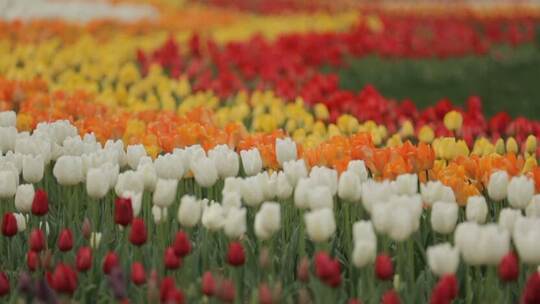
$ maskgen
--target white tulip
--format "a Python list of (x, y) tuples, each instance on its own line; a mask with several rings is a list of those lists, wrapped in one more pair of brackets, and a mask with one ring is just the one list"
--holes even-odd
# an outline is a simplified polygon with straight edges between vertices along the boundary
[(193, 171), (193, 170), (192, 166), (195, 161), (201, 158), (206, 158), (206, 153), (204, 149), (200, 145), (196, 144), (185, 148), (184, 151), (184, 165), (188, 168)]
[(196, 182), (202, 187), (207, 188), (213, 186), (216, 182), (218, 178), (218, 174), (217, 169), (213, 161), (206, 157), (201, 157), (195, 160), (194, 160), (191, 166), (191, 169), (194, 175)]
[(376, 236), (371, 221), (362, 220), (355, 223), (354, 222), (353, 229), (353, 242), (357, 242), (361, 240), (376, 240)]
[(337, 171), (329, 168), (316, 166), (312, 168), (309, 177), (313, 186), (324, 186), (328, 187), (332, 195), (334, 195), (337, 193), (338, 179)]
[(16, 191), (15, 198), (15, 206), (18, 211), (27, 213), (31, 211), (32, 205), (34, 199), (35, 193), (34, 186), (31, 184), (21, 184), (23, 185), (19, 185)]
[(387, 232), (390, 237), (391, 238), (396, 241), (404, 241), (409, 238), (412, 233), (415, 229), (414, 217), (410, 209), (405, 206), (401, 205), (395, 205), (390, 208), (389, 213), (391, 220), (389, 228)]
[(34, 156), (30, 155), (24, 155), (23, 158), (23, 167), (22, 165), (23, 179), (30, 183), (36, 183), (42, 180), (44, 173), (44, 161), (41, 155)]
[(0, 127), (0, 153), (4, 153), (8, 151), (14, 151), (16, 145), (17, 131), (15, 127)]
[(202, 223), (205, 228), (214, 231), (221, 229), (224, 224), (225, 219), (223, 209), (221, 205), (214, 202), (204, 209), (202, 216)]
[(536, 265), (540, 264), (540, 247), (537, 242), (540, 240), (540, 218), (528, 218), (520, 217), (515, 222), (513, 234), (513, 240), (521, 260), (525, 263), (531, 265)]
[(280, 229), (281, 223), (280, 204), (273, 202), (264, 202), (255, 217), (254, 226), (255, 233), (258, 239), (265, 240), (269, 239), (270, 237)]
[(178, 180), (174, 179), (158, 179), (155, 191), (154, 191), (152, 200), (154, 204), (160, 207), (170, 207), (174, 201), (176, 197), (177, 190)]
[(525, 211), (527, 217), (540, 217), (540, 194), (534, 195), (531, 201), (527, 207)]
[(448, 234), (453, 232), (455, 228), (458, 218), (458, 206), (456, 203), (452, 203), (439, 201), (433, 204), (431, 211), (431, 225), (434, 231), (438, 233), (444, 234)]
[(361, 193), (362, 197), (362, 203), (365, 209), (370, 213), (372, 209), (372, 206), (379, 202), (383, 202), (388, 200), (393, 194), (393, 191), (388, 181), (386, 181), (379, 183), (373, 180), (369, 180), (362, 184), (362, 189)]
[(291, 138), (279, 139), (281, 138), (276, 138), (275, 147), (276, 156), (277, 160), (281, 167), (286, 162), (292, 160), (296, 160), (297, 156), (297, 149), (296, 144)]
[(139, 144), (137, 145), (130, 145), (127, 147), (127, 151), (126, 155), (127, 159), (127, 162), (130, 167), (130, 168), (134, 170), (138, 168), (140, 159), (145, 156), (147, 156), (147, 153), (145, 148), (143, 144)]
[(228, 211), (223, 223), (223, 228), (226, 235), (230, 238), (237, 239), (241, 237), (246, 231), (247, 227), (246, 222), (246, 218), (247, 210), (244, 208), (233, 208)]
[(336, 229), (336, 225), (333, 212), (330, 208), (323, 208), (325, 209), (320, 209), (309, 212), (304, 215), (306, 230), (308, 235), (311, 240), (318, 243), (325, 242), (333, 235)]
[(363, 160), (351, 160), (353, 161), (349, 161), (347, 169), (347, 171), (351, 172), (355, 174), (359, 177), (361, 183), (362, 183), (368, 180), (368, 178), (369, 174), (367, 169)]
[(473, 221), (477, 223), (482, 224), (486, 222), (486, 218), (488, 213), (488, 207), (485, 198), (482, 196), (472, 196), (468, 198), (466, 208), (466, 219), (469, 221)]
[(284, 172), (280, 172), (277, 174), (276, 183), (276, 197), (281, 200), (285, 200), (291, 197), (291, 196), (293, 192), (293, 188), (290, 184)]
[(372, 240), (366, 239), (367, 240), (362, 240), (355, 242), (353, 251), (352, 256), (352, 261), (356, 267), (361, 268), (365, 266), (374, 262), (376, 257), (376, 252), (377, 248), (376, 244), (376, 240)]
[(18, 184), (18, 178), (19, 178), (17, 174), (11, 170), (6, 170), (4, 171), (0, 171), (0, 198), (9, 198), (13, 197), (16, 193)]
[(224, 181), (224, 186), (222, 192), (223, 195), (228, 192), (230, 192), (241, 193), (243, 185), (243, 179), (239, 177), (226, 177)]
[(117, 180), (115, 187), (115, 191), (118, 196), (120, 196), (125, 192), (129, 191), (137, 193), (142, 193), (144, 190), (144, 184), (142, 175), (136, 171), (129, 170), (123, 172), (118, 175)]
[(501, 201), (507, 197), (507, 190), (509, 182), (509, 177), (506, 171), (496, 171), (491, 174), (489, 180), (487, 188), (489, 197), (495, 201)]
[(477, 251), (477, 243), (480, 238), (480, 226), (475, 222), (464, 222), (457, 225), (454, 234), (454, 239), (455, 245), (459, 250), (462, 256), (466, 263), (473, 265), (480, 265), (482, 262), (482, 253)]
[(415, 174), (400, 174), (392, 184), (395, 193), (399, 195), (413, 195), (418, 193), (418, 176)]
[(440, 277), (446, 275), (455, 273), (459, 264), (459, 253), (458, 249), (451, 246), (450, 243), (443, 243), (437, 245), (431, 246), (427, 249), (427, 253), (428, 263), (431, 270), (434, 274)]
[(383, 201), (373, 205), (371, 211), (371, 219), (374, 227), (377, 232), (382, 234), (388, 231), (391, 224), (390, 222), (390, 218), (388, 215), (390, 211), (389, 205), (391, 205), (385, 201)]
[(154, 163), (155, 170), (158, 177), (162, 179), (171, 179), (180, 180), (184, 175), (185, 171), (184, 167), (183, 162), (178, 155), (169, 153), (167, 154), (158, 156)]
[(151, 210), (153, 216), (154, 222), (154, 223), (159, 224), (165, 222), (167, 222), (166, 221), (168, 217), (168, 208), (166, 207), (163, 208), (157, 205), (154, 205)]
[(115, 153), (118, 165), (123, 168), (127, 165), (127, 157), (126, 153), (124, 149), (124, 144), (122, 140), (108, 140), (105, 144), (104, 149)]
[(262, 188), (263, 194), (265, 200), (271, 200), (275, 199), (277, 190), (277, 174), (278, 173), (274, 172), (270, 175), (267, 170), (266, 172), (262, 172), (257, 175), (258, 176), (260, 180), (260, 184)]
[(102, 237), (102, 233), (98, 232), (92, 232), (90, 236), (90, 244), (93, 249), (95, 249), (99, 247)]
[[(118, 164), (114, 164), (111, 162), (107, 162), (100, 166), (104, 171), (105, 173), (104, 179), (105, 177), (109, 182), (109, 189), (114, 189), (118, 181), (119, 175), (119, 169), (120, 169)], [(126, 186), (125, 184), (124, 187)]]
[(177, 217), (178, 221), (182, 226), (189, 227), (193, 227), (197, 225), (200, 219), (202, 211), (202, 207), (199, 201), (193, 196), (188, 195), (184, 195), (181, 199)]
[(296, 186), (294, 193), (294, 201), (295, 207), (299, 208), (300, 209), (307, 209), (309, 206), (309, 196), (311, 189), (311, 184), (309, 179), (304, 178), (299, 180)]
[(26, 223), (27, 221), (25, 215), (24, 215), (20, 213), (14, 213), (15, 219), (16, 219), (18, 232), (22, 232), (26, 230)]
[(219, 176), (222, 178), (233, 176), (237, 176), (239, 169), (239, 157), (237, 153), (229, 148), (227, 145), (219, 145), (208, 151), (208, 157), (213, 160)]
[(454, 237), (456, 246), (460, 251), (464, 259), (468, 264), (475, 265), (497, 265), (505, 254), (506, 255), (510, 249), (510, 235), (508, 231), (495, 224), (489, 224), (481, 226), (474, 222), (468, 222), (459, 224), (455, 231)]
[(1, 112), (0, 113), (0, 127), (15, 127), (16, 125), (16, 113), (13, 111), (3, 111)]
[(523, 175), (518, 177), (513, 177), (508, 185), (508, 201), (511, 207), (522, 209), (525, 209), (527, 205), (531, 200), (534, 194), (534, 181)]
[(81, 138), (77, 135), (78, 136), (69, 137), (65, 138), (64, 143), (63, 141), (62, 147), (63, 155), (70, 156), (80, 156), (83, 154), (84, 150), (84, 146)]
[(297, 184), (300, 179), (308, 177), (308, 173), (306, 165), (304, 159), (299, 159), (301, 160), (293, 160), (285, 162), (282, 166), (283, 167), (283, 171), (287, 177), (290, 183), (295, 188)]
[(522, 213), (521, 210), (509, 208), (503, 208), (499, 214), (498, 225), (503, 228), (512, 233), (514, 229), (514, 225), (518, 218), (522, 217)]
[(325, 186), (317, 186), (312, 188), (308, 196), (309, 204), (309, 209), (314, 210), (320, 209), (327, 208), (333, 209), (333, 197), (331, 192), (329, 188)]
[(155, 188), (158, 178), (158, 176), (154, 165), (151, 161), (148, 163), (143, 163), (143, 159), (142, 157), (137, 168), (137, 172), (139, 172), (142, 177), (144, 186), (144, 189), (150, 192), (154, 192)]
[(230, 209), (235, 208), (239, 208), (242, 206), (241, 199), (242, 198), (240, 194), (236, 192), (227, 192), (223, 194), (222, 202), (222, 206), (226, 214)]
[(263, 185), (264, 181), (262, 175), (258, 175), (254, 176), (248, 177), (242, 181), (241, 195), (244, 201), (248, 206), (253, 207), (258, 206), (264, 199)]
[(83, 181), (84, 179), (82, 168), (82, 160), (80, 156), (74, 156), (62, 155), (56, 162), (53, 169), (53, 174), (57, 180), (60, 185), (69, 186), (76, 185)]
[(137, 193), (130, 191), (128, 191), (123, 193), (121, 197), (124, 198), (129, 198), (131, 201), (133, 212), (134, 217), (138, 217), (140, 213), (142, 208), (142, 193)]
[(453, 191), (451, 187), (446, 186), (439, 181), (427, 181), (429, 182), (420, 185), (422, 198), (425, 204), (430, 206), (439, 201), (443, 202), (454, 203), (456, 202), (455, 196)]
[(249, 150), (244, 150), (240, 151), (243, 169), (247, 176), (252, 176), (258, 174), (262, 169), (263, 162), (259, 151), (257, 148), (253, 148)]
[(23, 163), (24, 155), (19, 153), (15, 153), (12, 151), (8, 151), (3, 158), (6, 161), (13, 164), (15, 167), (19, 175), (23, 172)]
[(105, 197), (109, 190), (109, 181), (106, 177), (106, 174), (103, 168), (92, 168), (87, 172), (86, 183), (86, 190), (88, 194), (91, 198), (98, 199)]
[(353, 202), (358, 202), (361, 197), (361, 183), (360, 179), (357, 174), (350, 171), (346, 171), (341, 174), (339, 179), (338, 188), (338, 196), (342, 199), (346, 201)]

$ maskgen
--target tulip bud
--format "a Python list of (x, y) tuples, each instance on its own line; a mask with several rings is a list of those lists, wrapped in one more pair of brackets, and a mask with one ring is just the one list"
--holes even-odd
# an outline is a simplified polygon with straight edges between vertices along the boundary
[(8, 295), (10, 291), (10, 284), (9, 279), (5, 273), (6, 272), (0, 272), (0, 297), (2, 297)]
[(128, 192), (123, 193), (120, 198), (126, 199), (130, 199), (131, 201), (133, 212), (133, 216), (136, 217), (140, 214), (142, 206), (142, 193), (136, 193), (128, 191)]
[(432, 142), (435, 136), (435, 134), (432, 128), (428, 125), (425, 125), (421, 127), (418, 134), (418, 138), (420, 142), (424, 143), (428, 143), (428, 144)]
[(509, 137), (506, 142), (506, 149), (507, 153), (510, 153), (517, 154), (518, 150), (518, 145), (514, 137)]
[(133, 211), (131, 201), (130, 199), (121, 198), (117, 198), (115, 201), (114, 217), (115, 223), (122, 226), (126, 226), (130, 224), (132, 222), (133, 216)]
[(463, 118), (461, 114), (462, 113), (460, 113), (456, 111), (449, 111), (444, 117), (444, 124), (447, 129), (451, 131), (455, 131), (460, 130), (463, 122)]
[(294, 192), (294, 203), (296, 208), (303, 209), (307, 209), (309, 206), (309, 196), (311, 188), (311, 184), (309, 179), (302, 179), (297, 182), (296, 188)]
[(129, 236), (129, 240), (133, 245), (137, 246), (141, 246), (145, 244), (147, 240), (147, 230), (143, 219), (139, 218), (135, 218), (132, 222)]
[(246, 204), (251, 207), (255, 207), (259, 205), (264, 200), (263, 183), (265, 182), (264, 177), (261, 173), (259, 175), (248, 177), (242, 181), (241, 186), (241, 194), (243, 199)]
[(185, 172), (184, 164), (182, 157), (178, 154), (167, 154), (165, 155), (161, 155), (155, 160), (154, 165), (157, 176), (161, 179), (167, 179), (180, 180), (184, 176)]
[(118, 257), (114, 251), (109, 251), (106, 255), (103, 261), (102, 268), (104, 273), (109, 275), (114, 268), (119, 266), (119, 261)]
[(534, 194), (535, 188), (534, 181), (522, 175), (523, 176), (513, 177), (508, 185), (508, 201), (510, 205), (515, 208), (521, 209), (525, 209), (527, 205), (531, 200)]
[(519, 263), (516, 255), (512, 251), (502, 258), (498, 268), (499, 278), (504, 282), (509, 282), (517, 280), (519, 273)]
[(538, 246), (538, 240), (540, 237), (540, 218), (527, 218), (519, 217), (514, 224), (513, 240), (519, 256), (523, 263), (535, 265), (540, 263), (540, 246)]
[(237, 153), (229, 148), (227, 145), (218, 145), (212, 149), (208, 151), (208, 157), (213, 160), (219, 176), (222, 178), (224, 178), (238, 175), (239, 167), (239, 158)]
[(129, 145), (127, 148), (127, 154), (126, 152), (128, 166), (129, 165), (134, 171), (138, 167), (140, 159), (145, 156), (147, 155), (144, 145), (140, 144), (136, 145)]
[(183, 257), (189, 255), (192, 249), (191, 241), (190, 240), (188, 234), (183, 231), (180, 231), (176, 233), (175, 239), (173, 245), (174, 250), (176, 255)]
[(118, 175), (117, 180), (115, 187), (115, 191), (118, 196), (120, 196), (124, 193), (128, 192), (138, 193), (142, 193), (144, 190), (144, 182), (143, 177), (141, 173), (136, 171), (125, 171)]
[(160, 285), (160, 289), (159, 293), (160, 295), (159, 297), (162, 303), (167, 303), (167, 299), (170, 292), (174, 290), (175, 290), (175, 283), (173, 278), (171, 277), (164, 277), (161, 282)]
[(436, 304), (437, 303), (452, 303), (455, 298), (457, 297), (458, 293), (458, 285), (456, 277), (453, 273), (450, 275), (446, 275), (442, 277), (434, 288), (431, 296), (430, 303)]
[(333, 211), (328, 208), (324, 208), (318, 210), (312, 211), (305, 214), (304, 217), (306, 228), (307, 233), (311, 240), (315, 242), (324, 242), (328, 240), (334, 233), (336, 229), (336, 226)]
[(214, 231), (221, 229), (224, 224), (225, 220), (222, 207), (220, 204), (214, 203), (204, 209), (201, 222), (205, 228)]
[(134, 262), (131, 267), (131, 279), (134, 284), (138, 286), (144, 284), (146, 281), (146, 275), (144, 267), (142, 263), (138, 262)]
[(391, 280), (393, 276), (394, 273), (392, 261), (390, 257), (385, 254), (381, 254), (376, 257), (375, 264), (375, 271), (376, 275), (379, 280)]
[(88, 194), (91, 198), (97, 199), (101, 199), (106, 195), (109, 190), (109, 180), (103, 177), (106, 175), (104, 169), (100, 168), (92, 168), (88, 170), (86, 178), (86, 190)]
[(300, 179), (308, 177), (308, 173), (305, 162), (303, 159), (299, 159), (301, 160), (291, 160), (284, 163), (283, 162), (282, 168), (283, 166), (283, 171), (287, 177), (291, 185), (291, 186), (296, 187), (297, 184)]
[(34, 215), (38, 216), (42, 216), (48, 213), (49, 206), (49, 202), (47, 193), (43, 190), (42, 189), (38, 189), (35, 193), (33, 201), (31, 210)]
[(448, 234), (454, 231), (458, 218), (458, 207), (456, 203), (441, 202), (437, 202), (432, 206), (431, 215), (431, 225), (434, 231), (438, 233), (444, 234)]
[(23, 155), (23, 164), (22, 168), (23, 176), (24, 180), (30, 183), (36, 183), (42, 180), (44, 173), (44, 161), (41, 155), (34, 156), (30, 155)]
[(274, 202), (264, 202), (255, 217), (254, 225), (256, 237), (260, 239), (264, 240), (268, 239), (276, 232), (280, 229), (281, 224), (280, 205)]
[(456, 272), (459, 262), (459, 252), (457, 248), (453, 248), (449, 243), (445, 243), (433, 246), (432, 246), (427, 249), (427, 254), (428, 262), (429, 266), (433, 273), (440, 277), (449, 274), (453, 274)]
[(154, 223), (158, 224), (163, 222), (167, 220), (168, 214), (168, 210), (165, 206), (165, 208), (162, 208), (156, 205), (154, 205), (151, 210), (153, 215)]
[(74, 293), (77, 287), (77, 276), (75, 272), (71, 267), (61, 263), (59, 263), (56, 267), (53, 273), (52, 278), (52, 286), (58, 293), (62, 293), (70, 295)]
[(60, 233), (57, 244), (60, 251), (64, 252), (69, 251), (72, 249), (73, 245), (73, 236), (71, 230), (67, 228), (68, 229), (63, 229)]
[(0, 127), (0, 152), (2, 152), (13, 151), (15, 147), (16, 143), (17, 133), (17, 129), (14, 127)]
[(40, 264), (38, 253), (34, 251), (28, 251), (26, 259), (28, 269), (32, 272), (36, 270), (39, 266), (39, 262)]
[(468, 198), (466, 209), (466, 217), (468, 221), (473, 221), (477, 223), (481, 224), (485, 223), (488, 211), (486, 200), (483, 196), (472, 196)]
[(261, 283), (259, 286), (258, 290), (259, 302), (261, 304), (273, 304), (272, 293), (270, 289), (266, 283)]
[(281, 167), (284, 163), (291, 160), (296, 160), (297, 156), (297, 149), (296, 144), (291, 138), (279, 139), (281, 138), (276, 138), (275, 147), (276, 158)]
[(339, 179), (338, 188), (338, 196), (342, 199), (351, 202), (356, 202), (360, 200), (361, 196), (361, 183), (360, 179), (357, 174), (350, 171), (346, 171), (341, 174)]
[(77, 251), (76, 260), (76, 269), (80, 272), (84, 272), (88, 270), (92, 267), (92, 252), (90, 247), (82, 247)]
[(166, 180), (164, 179), (158, 179), (155, 190), (153, 194), (153, 204), (163, 208), (171, 206), (174, 201), (176, 197), (178, 181), (171, 179)]
[(101, 241), (102, 235), (102, 233), (98, 232), (92, 232), (90, 236), (90, 243), (91, 247), (95, 249), (99, 247)]
[(528, 136), (525, 143), (525, 148), (526, 152), (533, 154), (536, 152), (537, 146), (537, 141), (536, 136), (535, 136), (531, 134), (531, 135)]
[(507, 191), (509, 180), (508, 174), (504, 171), (496, 171), (491, 174), (487, 188), (489, 197), (494, 200), (497, 201), (503, 200), (507, 195)]
[(201, 205), (194, 196), (184, 195), (180, 201), (180, 205), (178, 209), (178, 221), (182, 226), (189, 227), (193, 227), (197, 225), (201, 217), (202, 210)]
[(327, 253), (323, 252), (319, 252), (315, 254), (314, 264), (315, 272), (318, 278), (324, 283), (329, 286), (334, 288), (338, 287), (341, 283), (341, 274), (340, 265), (337, 259), (331, 259)]
[(83, 221), (82, 227), (81, 230), (82, 233), (84, 238), (87, 239), (89, 239), (91, 235), (92, 231), (91, 224), (89, 219), (85, 217)]
[(246, 218), (247, 210), (244, 208), (231, 208), (228, 212), (225, 218), (223, 226), (225, 234), (230, 238), (236, 239), (241, 237), (246, 231)]
[[(142, 176), (143, 185), (145, 190), (152, 192), (155, 190), (156, 182), (157, 184), (158, 177), (154, 164), (153, 165), (151, 158), (148, 163), (143, 163), (142, 160), (137, 168), (137, 171), (140, 176)], [(178, 177), (180, 173), (178, 173), (174, 176)], [(182, 169), (182, 175), (184, 172), (183, 167)], [(182, 176), (179, 177), (183, 177), (183, 174)]]
[(25, 215), (18, 213), (14, 213), (15, 219), (16, 217), (17, 225), (18, 232), (22, 232), (26, 230), (26, 223), (27, 219), (26, 219)]
[(230, 265), (234, 267), (242, 266), (245, 262), (245, 255), (243, 247), (241, 243), (239, 242), (230, 242), (229, 245), (227, 255), (227, 260)]
[(82, 168), (82, 161), (81, 157), (77, 156), (63, 155), (57, 160), (53, 169), (53, 173), (55, 177), (60, 185), (68, 186), (75, 185), (83, 181), (84, 179)]
[(236, 296), (235, 291), (236, 290), (233, 281), (229, 279), (225, 279), (220, 282), (217, 292), (217, 297), (222, 301), (226, 303), (233, 303), (235, 299)]
[(398, 294), (395, 290), (392, 289), (387, 291), (382, 295), (381, 304), (400, 304), (401, 302), (401, 301)]
[(32, 184), (24, 184), (18, 186), (15, 196), (15, 206), (18, 211), (27, 213), (31, 211), (34, 198), (35, 194), (34, 188)]
[(247, 176), (252, 176), (257, 174), (261, 171), (262, 167), (262, 159), (259, 151), (257, 148), (253, 148), (249, 150), (244, 150), (240, 151), (243, 169)]
[(540, 272), (535, 272), (530, 275), (525, 284), (525, 287), (522, 295), (521, 300), (523, 304), (533, 304), (538, 303), (538, 299), (540, 298)]
[(308, 193), (309, 206), (311, 210), (326, 209), (332, 209), (334, 201), (333, 200), (333, 196), (331, 191), (329, 187), (323, 186), (316, 186), (310, 190), (309, 195)]
[(301, 282), (306, 283), (309, 281), (310, 269), (310, 263), (308, 258), (303, 256), (299, 263), (297, 269), (297, 277)]
[(33, 229), (31, 233), (29, 239), (30, 247), (32, 251), (38, 252), (42, 251), (45, 247), (45, 236), (44, 232), (40, 229)]
[(201, 286), (203, 294), (210, 297), (214, 295), (216, 287), (215, 285), (216, 285), (213, 277), (211, 271), (207, 271), (203, 274)]
[(514, 229), (514, 225), (517, 219), (522, 216), (521, 210), (518, 210), (510, 208), (503, 208), (499, 214), (498, 225), (503, 228), (507, 230), (511, 233)]
[(438, 201), (452, 203), (456, 202), (455, 196), (453, 191), (450, 187), (446, 186), (439, 181), (430, 181), (425, 184), (420, 184), (421, 191), (421, 195), (424, 203), (430, 206), (434, 204), (434, 203)]
[(7, 171), (0, 171), (0, 198), (10, 198), (14, 196), (16, 194), (18, 182), (18, 177), (16, 173), (10, 170), (5, 170)]
[(293, 188), (284, 172), (279, 172), (277, 176), (276, 193), (277, 198), (283, 200), (285, 200), (292, 196), (293, 191)]
[(209, 158), (205, 157), (201, 157), (193, 161), (191, 165), (191, 170), (193, 173), (196, 181), (201, 187), (208, 188), (214, 185), (218, 178), (218, 174), (217, 169), (214, 162)]
[(177, 269), (181, 266), (182, 262), (181, 257), (177, 256), (173, 247), (169, 247), (165, 249), (164, 258), (164, 264), (167, 269), (173, 270)]

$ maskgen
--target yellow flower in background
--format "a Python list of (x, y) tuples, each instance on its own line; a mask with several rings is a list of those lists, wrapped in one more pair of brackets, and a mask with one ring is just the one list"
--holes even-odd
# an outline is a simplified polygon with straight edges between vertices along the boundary
[(326, 106), (327, 105), (325, 105), (321, 103), (317, 103), (314, 108), (315, 116), (318, 120), (322, 120), (324, 121), (328, 119), (329, 117), (329, 112)]
[(517, 142), (514, 137), (509, 137), (506, 142), (506, 149), (507, 153), (512, 153), (517, 154), (518, 152), (518, 146)]
[(414, 134), (414, 128), (411, 122), (412, 121), (407, 120), (402, 123), (399, 133), (403, 138), (412, 137)]
[(529, 153), (535, 153), (537, 148), (537, 140), (535, 136), (531, 134), (531, 135), (528, 136), (525, 143), (525, 151)]
[(502, 155), (505, 153), (505, 144), (503, 139), (501, 138), (500, 138), (496, 141), (495, 146), (495, 150), (497, 154)]
[(430, 126), (426, 125), (422, 127), (421, 126), (418, 137), (420, 141), (421, 142), (426, 143), (430, 143), (434, 141), (435, 135), (433, 130)]
[(444, 124), (447, 129), (452, 131), (456, 131), (462, 128), (463, 118), (461, 114), (462, 113), (460, 113), (456, 111), (449, 111), (444, 117)]

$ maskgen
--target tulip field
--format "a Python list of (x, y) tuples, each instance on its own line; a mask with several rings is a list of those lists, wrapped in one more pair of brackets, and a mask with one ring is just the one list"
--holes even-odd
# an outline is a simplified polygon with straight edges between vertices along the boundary
[(505, 303), (540, 304), (540, 89), (540, 4), (534, 1), (463, 2), (247, 0), (173, 1), (161, 0), (83, 1), (43, 0), (0, 1), (0, 303), (319, 303), (376, 304), (421, 303), (442, 304)]

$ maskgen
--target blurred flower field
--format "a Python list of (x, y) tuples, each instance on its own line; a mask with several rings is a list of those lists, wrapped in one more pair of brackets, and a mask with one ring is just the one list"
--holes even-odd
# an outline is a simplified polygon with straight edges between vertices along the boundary
[(540, 6), (532, 2), (418, 3), (396, 2), (260, 0), (70, 2), (66, 4), (37, 0), (0, 2), (0, 255), (0, 300), (7, 303), (453, 303), (540, 303), (540, 146), (539, 91), (536, 81), (539, 68)]

